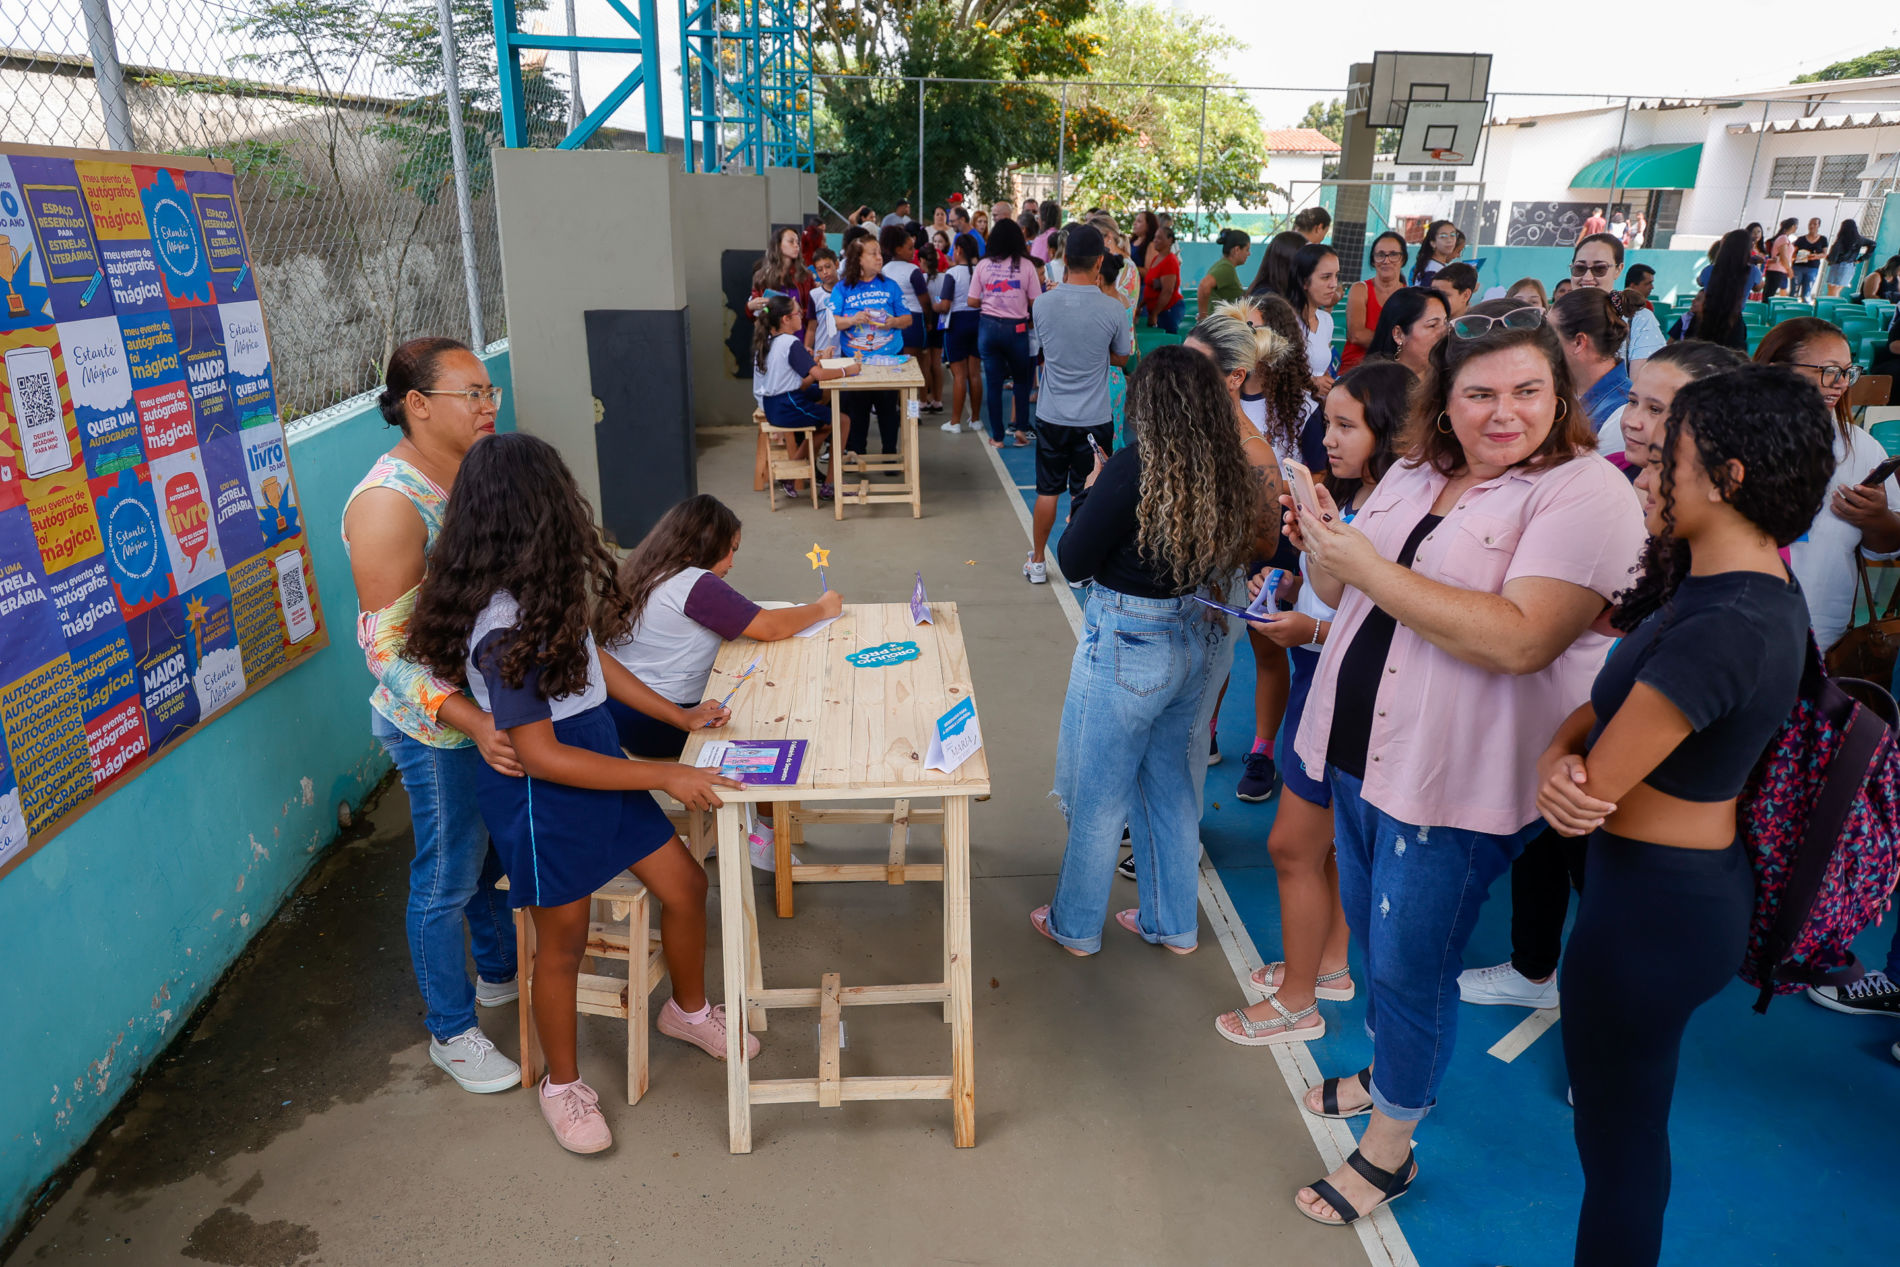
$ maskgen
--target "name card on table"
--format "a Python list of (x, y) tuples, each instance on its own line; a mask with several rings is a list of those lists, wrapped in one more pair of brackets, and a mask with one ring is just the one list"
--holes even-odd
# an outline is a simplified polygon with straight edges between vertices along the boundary
[(983, 746), (980, 727), (973, 700), (967, 697), (936, 720), (926, 759), (926, 768), (951, 773)]
[(919, 571), (916, 575), (916, 583), (910, 601), (910, 613), (913, 626), (932, 623), (927, 593)]

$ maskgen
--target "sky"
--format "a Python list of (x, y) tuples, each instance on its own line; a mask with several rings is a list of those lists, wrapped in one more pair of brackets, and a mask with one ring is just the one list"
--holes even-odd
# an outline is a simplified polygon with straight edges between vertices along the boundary
[[(1676, 1), (1559, 7), (1516, 0), (1461, 0), (1447, 4), (1407, 0), (1345, 0), (1353, 32), (1365, 32), (1363, 48), (1341, 39), (1325, 5), (1265, 5), (1259, 0), (1167, 0), (1173, 7), (1211, 17), (1251, 47), (1229, 57), (1224, 68), (1239, 84), (1309, 86), (1345, 83), (1351, 62), (1369, 61), (1375, 49), (1492, 53), (1492, 91), (1507, 93), (1607, 93), (1643, 96), (1703, 96), (1784, 85), (1800, 74), (1874, 49), (1900, 45), (1900, 14), (1889, 8), (1886, 23), (1876, 17), (1882, 6), (1839, 8), (1828, 3), (1814, 6), (1819, 19), (1797, 36), (1796, 7), (1781, 0), (1727, 0), (1719, 5)], [(1299, 41), (1303, 14), (1314, 32), (1297, 56), (1288, 56), (1289, 37)], [(1621, 15), (1622, 27), (1578, 18), (1589, 12)]]

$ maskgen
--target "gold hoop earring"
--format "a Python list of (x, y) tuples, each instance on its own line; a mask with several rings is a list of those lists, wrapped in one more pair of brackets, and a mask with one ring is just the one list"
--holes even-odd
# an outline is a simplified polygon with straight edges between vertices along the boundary
[(1449, 423), (1448, 412), (1441, 412), (1437, 420), (1437, 430), (1442, 434), (1452, 434), (1453, 429)]
[(1561, 424), (1567, 419), (1568, 413), (1568, 409), (1567, 402), (1560, 398), (1559, 403), (1561, 411), (1557, 416), (1555, 420), (1555, 424)]

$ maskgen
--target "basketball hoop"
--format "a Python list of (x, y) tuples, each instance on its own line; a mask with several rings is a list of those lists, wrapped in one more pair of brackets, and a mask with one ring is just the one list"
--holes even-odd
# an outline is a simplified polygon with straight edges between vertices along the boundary
[(1429, 151), (1432, 161), (1441, 163), (1462, 165), (1468, 163), (1467, 157), (1460, 151), (1442, 148), (1434, 148)]

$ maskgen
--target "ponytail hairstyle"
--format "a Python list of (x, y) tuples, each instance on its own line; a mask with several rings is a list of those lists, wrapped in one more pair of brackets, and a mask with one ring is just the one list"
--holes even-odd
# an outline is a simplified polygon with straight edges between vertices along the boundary
[(1548, 309), (1548, 321), (1556, 326), (1558, 333), (1565, 343), (1581, 335), (1586, 337), (1596, 355), (1602, 358), (1614, 358), (1628, 336), (1629, 330), (1622, 293), (1587, 287), (1574, 288)]
[(1235, 228), (1226, 228), (1217, 235), (1216, 243), (1220, 252), (1223, 257), (1240, 247), (1251, 245), (1251, 238), (1245, 231)]
[(512, 595), (520, 611), (501, 648), (498, 667), (503, 682), (519, 689), (531, 669), (540, 669), (539, 688), (547, 699), (578, 694), (586, 689), (595, 652), (586, 643), (590, 631), (603, 644), (625, 636), (631, 608), (615, 583), (615, 556), (602, 537), (591, 507), (555, 449), (539, 437), (520, 432), (496, 434), (471, 448), (458, 472), (415, 604), (403, 654), (452, 684), (465, 685), (469, 637), (481, 612), (499, 591)]
[(876, 240), (867, 233), (862, 237), (851, 241), (845, 247), (840, 277), (843, 285), (854, 286), (873, 279), (865, 275), (863, 260), (866, 242), (877, 245)]
[[(1680, 439), (1685, 429), (1691, 433), (1697, 461), (1726, 502), (1779, 546), (1786, 547), (1808, 531), (1822, 507), (1835, 464), (1832, 419), (1811, 383), (1780, 365), (1748, 364), (1683, 385), (1673, 399), (1661, 445), (1656, 491), (1663, 531), (1649, 539), (1631, 588), (1614, 595), (1611, 626), (1627, 634), (1671, 601), (1691, 565), (1689, 544), (1674, 537), (1676, 468)], [(1732, 480), (1729, 463), (1739, 463), (1744, 473), (1740, 484)]]
[(1448, 228), (1456, 232), (1456, 225), (1448, 220), (1439, 219), (1430, 222), (1421, 240), (1419, 253), (1412, 272), (1411, 284), (1416, 286), (1429, 284), (1429, 276), (1426, 271), (1428, 265), (1437, 259), (1433, 243), (1440, 230)]
[(649, 599), (657, 587), (688, 567), (710, 569), (734, 549), (739, 539), (741, 520), (728, 506), (710, 494), (699, 494), (679, 503), (667, 511), (620, 565), (617, 588), (629, 605), (630, 623), (639, 620)]
[(408, 340), (397, 347), (386, 368), (384, 386), (377, 398), (377, 405), (387, 425), (399, 428), (406, 437), (410, 431), (405, 397), (412, 391), (426, 392), (435, 388), (441, 377), (440, 362), (450, 352), (472, 352), (468, 345), (452, 338), (431, 336)]
[[(1312, 382), (1303, 333), (1291, 305), (1277, 295), (1267, 294), (1218, 304), (1212, 311), (1213, 317), (1231, 316), (1252, 327), (1255, 341), (1255, 372), (1261, 377), (1261, 390), (1266, 406), (1266, 438), (1281, 453), (1298, 453), (1302, 425), (1307, 415)], [(1250, 315), (1259, 319), (1257, 325), (1247, 320)]]
[(765, 369), (772, 344), (779, 331), (779, 327), (795, 310), (796, 301), (793, 296), (781, 293), (773, 293), (768, 296), (756, 319), (753, 341), (755, 371), (761, 372)]

